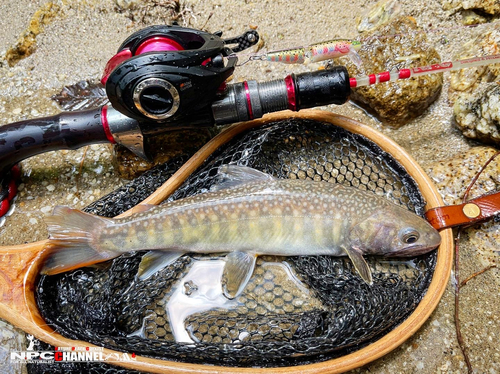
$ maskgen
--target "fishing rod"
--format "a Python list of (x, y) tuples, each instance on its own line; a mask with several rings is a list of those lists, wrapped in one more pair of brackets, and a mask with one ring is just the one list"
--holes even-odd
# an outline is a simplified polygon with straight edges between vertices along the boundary
[(121, 144), (142, 158), (149, 159), (144, 137), (182, 128), (194, 128), (245, 121), (261, 117), (266, 113), (288, 109), (296, 111), (321, 105), (346, 103), (350, 94), (349, 77), (345, 67), (339, 66), (327, 71), (320, 71), (288, 76), (282, 79), (259, 83), (252, 80), (234, 84), (226, 84), (226, 80), (233, 74), (238, 60), (237, 53), (257, 43), (260, 37), (256, 31), (250, 30), (235, 38), (221, 39), (222, 32), (211, 33), (174, 25), (149, 26), (129, 36), (119, 48), (117, 54), (108, 61), (102, 79), (110, 105), (83, 111), (65, 112), (49, 117), (25, 120), (0, 127), (0, 217), (8, 211), (14, 190), (9, 188), (14, 173), (11, 168), (22, 160), (43, 152), (64, 149), (75, 149), (95, 143)]
[[(15, 194), (15, 184), (11, 182), (19, 173), (13, 168), (19, 161), (40, 153), (62, 149), (74, 149), (96, 143), (121, 144), (142, 158), (148, 159), (145, 137), (182, 128), (193, 128), (246, 121), (261, 117), (265, 114), (288, 109), (296, 111), (317, 106), (333, 104), (341, 105), (349, 99), (351, 88), (468, 67), (485, 65), (500, 62), (500, 56), (494, 55), (427, 66), (355, 77), (350, 77), (345, 66), (335, 66), (325, 70), (289, 75), (284, 78), (260, 83), (252, 80), (226, 85), (226, 80), (233, 74), (238, 60), (237, 53), (257, 43), (260, 37), (254, 29), (234, 38), (222, 39), (222, 32), (209, 33), (176, 25), (146, 27), (127, 38), (107, 64), (101, 81), (105, 86), (110, 105), (83, 111), (65, 112), (49, 117), (33, 119), (0, 126), (0, 217), (7, 213), (12, 199)], [(347, 47), (346, 53), (353, 50)]]
[(349, 78), (351, 88), (355, 88), (365, 86), (391, 81), (392, 82), (399, 80), (439, 73), (467, 68), (482, 66), (493, 64), (500, 63), (500, 54), (496, 54), (459, 60), (445, 62), (438, 64), (429, 65), (420, 67), (410, 68), (381, 72), (379, 73)]

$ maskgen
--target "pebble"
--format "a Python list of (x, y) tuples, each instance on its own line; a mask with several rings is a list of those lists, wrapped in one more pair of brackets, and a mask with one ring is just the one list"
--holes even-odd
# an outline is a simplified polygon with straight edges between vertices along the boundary
[(51, 212), (52, 211), (52, 207), (50, 206), (46, 206), (40, 209), (42, 213), (47, 214)]

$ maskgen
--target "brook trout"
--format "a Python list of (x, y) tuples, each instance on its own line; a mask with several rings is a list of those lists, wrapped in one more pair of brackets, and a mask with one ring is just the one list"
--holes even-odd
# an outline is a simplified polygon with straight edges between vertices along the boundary
[(339, 184), (298, 180), (276, 179), (269, 175), (251, 168), (225, 164), (219, 170), (220, 182), (209, 192), (157, 206), (142, 206), (142, 211), (123, 219), (110, 219), (89, 214), (67, 207), (56, 207), (52, 215), (46, 219), (50, 236), (49, 245), (53, 251), (41, 272), (48, 274), (54, 274), (108, 260), (130, 251), (150, 250), (142, 259), (138, 274), (140, 278), (147, 278), (185, 253), (227, 253), (223, 276), (226, 281), (223, 291), (228, 298), (234, 298), (242, 292), (253, 272), (257, 255), (299, 256), (314, 255), (349, 256), (360, 275), (368, 283), (372, 283), (371, 272), (362, 255), (369, 254), (389, 256), (416, 256), (436, 248), (440, 243), (440, 235), (428, 222), (408, 210), (372, 193)]

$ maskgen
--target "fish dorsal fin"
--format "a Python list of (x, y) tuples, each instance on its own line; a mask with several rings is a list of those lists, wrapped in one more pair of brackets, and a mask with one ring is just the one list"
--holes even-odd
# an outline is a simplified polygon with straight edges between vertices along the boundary
[(146, 280), (160, 270), (167, 266), (171, 264), (178, 258), (183, 254), (183, 252), (169, 251), (155, 250), (147, 253), (143, 256), (139, 265), (137, 276), (138, 276), (140, 280)]
[(362, 255), (362, 253), (359, 249), (350, 247), (351, 248), (344, 249), (346, 253), (349, 257), (353, 264), (355, 268), (361, 277), (367, 284), (372, 285), (373, 283), (371, 271), (368, 265)]
[(226, 257), (226, 264), (225, 264), (222, 277), (225, 281), (225, 285), (223, 288), (224, 295), (229, 299), (233, 299), (240, 295), (246, 286), (254, 270), (256, 259), (255, 255), (239, 251), (229, 253)]
[(215, 185), (210, 189), (213, 191), (217, 191), (231, 188), (252, 182), (267, 181), (276, 180), (273, 176), (250, 167), (244, 166), (226, 164), (219, 167), (218, 172), (218, 180)]

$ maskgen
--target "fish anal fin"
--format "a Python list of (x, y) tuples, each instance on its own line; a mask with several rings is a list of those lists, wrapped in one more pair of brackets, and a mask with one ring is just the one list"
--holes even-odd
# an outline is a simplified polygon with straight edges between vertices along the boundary
[(174, 262), (178, 258), (184, 254), (184, 252), (174, 251), (154, 250), (150, 251), (143, 256), (139, 265), (137, 276), (138, 276), (140, 280), (146, 280), (160, 270), (168, 266)]
[(344, 248), (344, 250), (352, 262), (355, 268), (361, 277), (367, 284), (372, 285), (373, 283), (371, 271), (360, 250), (356, 248), (351, 247), (349, 248)]
[(254, 270), (256, 259), (256, 255), (238, 251), (229, 253), (226, 257), (226, 263), (224, 267), (222, 276), (225, 281), (223, 288), (224, 295), (229, 299), (233, 299), (240, 295), (246, 286)]
[(233, 188), (246, 183), (262, 181), (271, 181), (275, 179), (273, 176), (250, 167), (245, 166), (224, 164), (218, 168), (218, 180), (215, 185), (212, 186), (211, 190), (216, 191)]

